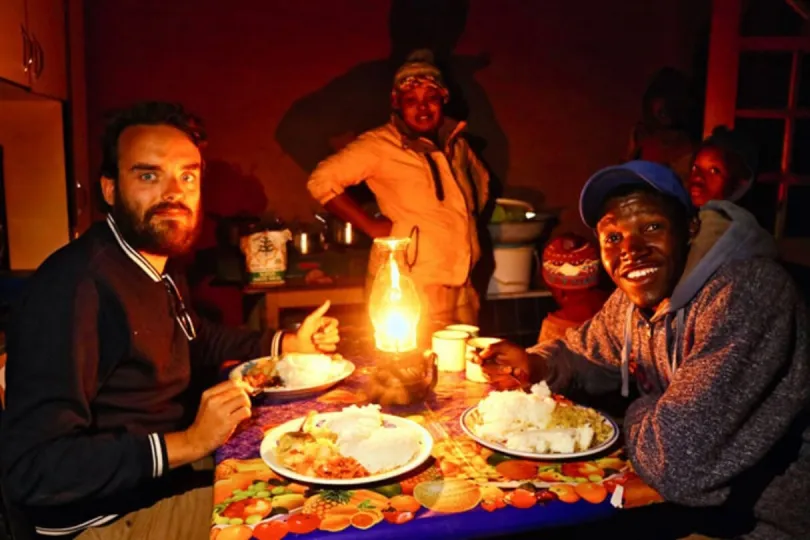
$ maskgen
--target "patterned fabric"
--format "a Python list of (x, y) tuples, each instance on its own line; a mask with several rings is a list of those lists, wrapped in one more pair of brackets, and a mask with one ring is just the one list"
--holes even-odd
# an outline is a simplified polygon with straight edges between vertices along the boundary
[(400, 81), (395, 88), (399, 92), (406, 92), (414, 88), (422, 86), (433, 87), (442, 90), (447, 91), (441, 80), (428, 73), (424, 74), (409, 75)]
[(416, 50), (411, 54), (403, 65), (397, 71), (394, 78), (392, 92), (392, 98), (396, 101), (397, 95), (404, 93), (421, 86), (432, 87), (441, 91), (446, 103), (449, 98), (449, 92), (444, 82), (441, 72), (434, 63), (433, 58), (433, 54), (428, 50)]
[(543, 279), (549, 287), (569, 290), (590, 288), (598, 285), (600, 260), (597, 248), (583, 237), (573, 234), (565, 234), (549, 242), (543, 251), (542, 262), (542, 271)]
[(264, 434), (274, 427), (308, 413), (338, 411), (347, 406), (369, 404), (368, 387), (379, 365), (368, 332), (344, 328), (339, 351), (358, 366), (351, 376), (331, 390), (305, 398), (280, 402), (261, 396), (255, 397), (251, 418), (242, 423), (228, 442), (217, 450), (210, 538), (303, 538), (332, 540), (384, 538), (388, 540), (462, 538), (489, 536), (513, 537), (523, 531), (560, 527), (574, 523), (608, 518), (626, 509), (662, 502), (661, 496), (644, 483), (633, 470), (620, 446), (603, 453), (574, 461), (530, 461), (492, 451), (467, 437), (459, 422), (463, 412), (499, 386), (468, 381), (463, 373), (440, 372), (435, 388), (426, 400), (404, 406), (383, 406), (383, 412), (407, 418), (423, 426), (434, 438), (431, 462), (411, 472), (370, 486), (322, 486), (293, 482), (274, 473), (259, 455)]

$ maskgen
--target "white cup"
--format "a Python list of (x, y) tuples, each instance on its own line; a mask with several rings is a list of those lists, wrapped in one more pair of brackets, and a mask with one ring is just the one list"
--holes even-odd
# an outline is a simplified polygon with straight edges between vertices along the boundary
[(465, 373), (467, 379), (473, 382), (485, 383), (489, 381), (484, 375), (481, 365), (474, 362), (472, 359), (475, 354), (478, 354), (491, 345), (503, 340), (500, 338), (486, 337), (474, 337), (467, 340), (466, 355), (466, 368)]
[(467, 333), (470, 337), (474, 338), (479, 336), (479, 327), (473, 325), (465, 324), (453, 324), (446, 327), (445, 330), (459, 331)]
[(450, 330), (440, 330), (433, 333), (432, 338), (432, 349), (437, 357), (437, 366), (439, 371), (456, 372), (461, 372), (465, 370), (467, 352), (466, 345), (469, 335), (465, 332)]

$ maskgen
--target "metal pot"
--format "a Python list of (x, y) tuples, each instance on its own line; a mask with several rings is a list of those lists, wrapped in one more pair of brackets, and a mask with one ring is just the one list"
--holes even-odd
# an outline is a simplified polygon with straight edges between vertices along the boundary
[(306, 255), (314, 253), (318, 253), (323, 251), (323, 234), (316, 232), (303, 230), (299, 230), (293, 234), (292, 244), (295, 250), (302, 255)]
[(315, 216), (324, 226), (324, 231), (323, 236), (326, 244), (347, 247), (369, 247), (371, 244), (371, 239), (364, 233), (355, 227), (350, 223), (342, 220), (328, 213), (315, 214)]

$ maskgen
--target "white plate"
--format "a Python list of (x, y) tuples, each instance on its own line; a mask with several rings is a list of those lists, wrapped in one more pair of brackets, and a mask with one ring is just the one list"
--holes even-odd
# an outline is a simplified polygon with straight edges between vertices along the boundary
[[(342, 479), (329, 479), (300, 474), (282, 465), (276, 456), (276, 450), (279, 440), (283, 434), (298, 430), (306, 417), (301, 417), (277, 426), (266, 433), (260, 447), (260, 455), (265, 462), (275, 473), (298, 482), (337, 486), (347, 486), (369, 484), (393, 478), (409, 472), (423, 464), (430, 457), (433, 444), (433, 439), (430, 433), (422, 426), (408, 419), (382, 413), (383, 422), (392, 429), (405, 429), (413, 431), (415, 435), (419, 437), (420, 451), (406, 463), (392, 470), (360, 478)], [(319, 423), (341, 413), (335, 412), (317, 414), (315, 422)]]
[[(267, 387), (261, 389), (264, 394), (275, 397), (284, 398), (299, 398), (309, 396), (327, 389), (333, 386), (352, 375), (355, 369), (355, 365), (351, 362), (341, 357), (332, 359), (333, 362), (340, 363), (343, 369), (334, 377), (327, 381), (314, 385), (303, 387)], [(230, 379), (236, 381), (242, 379), (244, 374), (258, 362), (265, 358), (257, 358), (243, 363), (232, 369), (229, 375)]]
[(518, 450), (508, 449), (505, 445), (485, 439), (477, 435), (473, 429), (472, 419), (477, 413), (477, 408), (474, 406), (464, 411), (460, 418), (460, 423), (462, 428), (465, 433), (480, 444), (486, 447), (504, 454), (539, 460), (563, 460), (587, 457), (596, 454), (605, 450), (614, 444), (617, 440), (619, 436), (619, 429), (617, 424), (610, 418), (601, 413), (599, 413), (607, 423), (611, 425), (613, 429), (613, 434), (608, 440), (601, 444), (586, 450), (570, 453), (545, 453), (527, 452)]

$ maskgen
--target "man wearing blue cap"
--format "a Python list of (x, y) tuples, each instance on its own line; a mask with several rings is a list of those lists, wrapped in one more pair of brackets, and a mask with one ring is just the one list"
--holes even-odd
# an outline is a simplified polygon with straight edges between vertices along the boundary
[(719, 516), (734, 515), (733, 520), (721, 520), (722, 534), (739, 538), (772, 540), (810, 538), (810, 513), (806, 507), (810, 491), (810, 355), (807, 312), (789, 275), (774, 261), (775, 243), (750, 214), (729, 202), (711, 201), (706, 205), (727, 217), (731, 225), (701, 257), (692, 257), (690, 246), (701, 226), (689, 196), (672, 170), (650, 162), (636, 161), (598, 171), (584, 186), (580, 199), (581, 219), (598, 234), (603, 265), (618, 287), (600, 312), (577, 329), (569, 329), (563, 339), (524, 350), (510, 343), (497, 344), (482, 354), (486, 370), (494, 375), (505, 370), (533, 381), (545, 379), (554, 391), (562, 393), (577, 388), (596, 395), (619, 391), (627, 398), (633, 377), (640, 395), (626, 410), (624, 429), (626, 451), (637, 473), (668, 501), (689, 506), (717, 508)]

